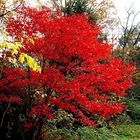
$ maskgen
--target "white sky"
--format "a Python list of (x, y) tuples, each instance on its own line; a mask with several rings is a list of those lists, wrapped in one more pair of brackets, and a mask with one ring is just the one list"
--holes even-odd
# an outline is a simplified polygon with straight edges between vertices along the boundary
[[(132, 10), (133, 8), (136, 14), (139, 10), (140, 12), (140, 0), (112, 0), (114, 4), (117, 9), (117, 13), (119, 17), (121, 20), (121, 21), (125, 21), (127, 15), (126, 12), (132, 5)], [(139, 22), (140, 20), (140, 13), (138, 17), (137, 15), (136, 22)]]

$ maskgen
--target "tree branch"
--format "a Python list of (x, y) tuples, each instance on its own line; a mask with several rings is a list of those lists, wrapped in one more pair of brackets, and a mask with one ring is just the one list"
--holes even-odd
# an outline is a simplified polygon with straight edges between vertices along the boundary
[(12, 100), (13, 97), (12, 96), (8, 104), (8, 105), (3, 114), (2, 117), (0, 125), (0, 129), (2, 127), (5, 116), (11, 104)]
[(21, 3), (16, 7), (11, 10), (8, 11), (2, 14), (0, 14), (0, 18), (1, 18), (10, 13), (13, 11), (15, 11), (23, 4), (23, 0), (22, 3)]

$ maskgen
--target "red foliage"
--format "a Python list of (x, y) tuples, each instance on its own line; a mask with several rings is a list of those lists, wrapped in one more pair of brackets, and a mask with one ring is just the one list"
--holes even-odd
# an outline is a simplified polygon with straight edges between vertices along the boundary
[[(19, 10), (19, 18), (15, 19), (11, 19), (11, 23), (7, 27), (7, 31), (18, 40), (22, 37), (24, 39), (23, 44), (24, 48), (21, 48), (20, 53), (26, 53), (35, 59), (41, 64), (42, 72), (40, 73), (25, 70), (25, 79), (18, 75), (20, 70), (13, 70), (9, 69), (8, 74), (0, 83), (1, 85), (1, 91), (8, 90), (10, 88), (14, 88), (8, 92), (16, 93), (22, 99), (23, 105), (29, 97), (31, 100), (29, 112), (29, 117), (37, 117), (40, 119), (48, 118), (49, 119), (53, 119), (53, 109), (62, 109), (73, 114), (75, 121), (78, 121), (84, 125), (94, 126), (94, 121), (97, 115), (108, 119), (113, 116), (123, 113), (121, 112), (127, 108), (116, 100), (116, 97), (126, 96), (126, 90), (133, 85), (132, 84), (131, 75), (134, 69), (131, 65), (123, 63), (120, 59), (115, 59), (111, 53), (113, 47), (98, 40), (98, 37), (101, 33), (101, 27), (93, 23), (89, 23), (87, 17), (82, 15), (78, 15), (67, 17), (53, 15), (49, 10), (37, 11), (33, 9), (25, 8), (23, 12)], [(34, 38), (34, 44), (28, 41), (28, 37)], [(11, 84), (5, 87), (6, 82), (11, 82)], [(23, 91), (22, 88), (29, 88), (30, 90)], [(7, 74), (7, 69), (3, 71)], [(12, 75), (11, 71), (16, 74)], [(26, 100), (24, 100), (24, 96), (26, 96)], [(16, 103), (18, 101), (14, 99)]]

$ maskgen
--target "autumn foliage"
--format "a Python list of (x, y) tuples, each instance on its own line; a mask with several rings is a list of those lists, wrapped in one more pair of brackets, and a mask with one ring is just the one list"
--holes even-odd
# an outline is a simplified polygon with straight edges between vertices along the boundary
[[(18, 53), (14, 54), (6, 50), (3, 52), (0, 63), (0, 74), (1, 78), (0, 85), (0, 93), (1, 123), (1, 127), (5, 128), (8, 124), (4, 121), (9, 117), (18, 122), (17, 129), (20, 128), (25, 137), (40, 139), (39, 138), (43, 132), (43, 128), (48, 127), (45, 120), (53, 120), (54, 116), (54, 112), (60, 109), (68, 113), (73, 115), (73, 124), (86, 125), (94, 127), (98, 125), (100, 118), (109, 119), (122, 113), (126, 108), (122, 103), (119, 103), (122, 97), (126, 96), (126, 90), (132, 86), (131, 75), (134, 69), (130, 64), (123, 63), (121, 59), (115, 59), (111, 53), (112, 49), (112, 46), (98, 39), (98, 36), (102, 34), (101, 27), (95, 23), (89, 23), (87, 17), (82, 15), (77, 15), (65, 17), (58, 14), (53, 14), (50, 10), (46, 9), (39, 11), (29, 8), (24, 8), (24, 10), (19, 10), (17, 14), (18, 18), (10, 18), (10, 22), (7, 26), (7, 31), (9, 35), (13, 37), (15, 42), (21, 42), (21, 47), (18, 48)], [(17, 66), (10, 62), (9, 63), (8, 57), (12, 57), (16, 62)], [(37, 65), (34, 64), (34, 60), (36, 61)], [(29, 61), (30, 57), (34, 59)], [(28, 56), (25, 59), (25, 54)], [(38, 65), (38, 68), (33, 68)]]

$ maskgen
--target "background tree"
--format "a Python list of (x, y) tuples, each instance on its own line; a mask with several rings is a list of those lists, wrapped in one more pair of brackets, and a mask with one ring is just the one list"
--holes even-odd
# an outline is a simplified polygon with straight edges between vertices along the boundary
[(116, 57), (121, 57), (124, 62), (128, 61), (127, 62), (132, 64), (136, 66), (137, 68), (137, 72), (133, 74), (133, 81), (135, 85), (127, 91), (129, 92), (128, 96), (125, 101), (128, 107), (128, 111), (125, 113), (129, 116), (131, 121), (135, 123), (139, 123), (140, 109), (139, 111), (140, 91), (140, 84), (139, 86), (140, 78), (140, 72), (139, 74), (140, 66), (140, 28), (140, 22), (138, 21), (137, 21), (139, 14), (139, 10), (138, 12), (134, 11), (132, 5), (127, 11), (127, 17), (125, 23), (122, 23), (120, 20), (121, 30), (121, 34), (119, 39), (117, 48), (116, 49), (115, 48), (113, 52)]
[(13, 0), (9, 1), (9, 0), (8, 1), (4, 0), (0, 0), (0, 8), (1, 6), (0, 11), (0, 23), (1, 27), (4, 21), (5, 20), (9, 17), (7, 16), (11, 16), (14, 10), (15, 12), (21, 5), (22, 3), (23, 5), (24, 0)]
[(131, 6), (127, 12), (127, 16), (126, 20), (125, 25), (122, 25), (122, 22), (121, 25), (123, 34), (120, 39), (120, 44), (118, 45), (120, 45), (124, 48), (135, 48), (139, 45), (140, 31), (139, 33), (140, 27), (140, 22), (136, 22), (136, 19), (139, 14), (139, 12), (135, 13), (134, 9), (133, 11)]

